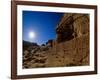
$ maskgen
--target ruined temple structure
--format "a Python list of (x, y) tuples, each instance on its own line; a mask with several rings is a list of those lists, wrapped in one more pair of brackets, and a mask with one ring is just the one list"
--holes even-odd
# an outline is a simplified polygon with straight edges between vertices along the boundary
[(53, 47), (53, 40), (51, 39), (50, 41), (49, 39), (47, 43), (46, 41), (46, 45), (51, 46), (49, 47)]
[[(87, 14), (81, 14), (65, 13), (62, 18), (59, 24), (57, 25), (56, 30), (57, 36), (56, 34), (56, 39), (53, 44), (54, 44), (53, 47), (55, 53), (56, 51), (55, 55), (56, 53), (56, 59), (58, 59), (58, 63), (57, 60), (54, 59), (56, 62), (53, 62), (55, 63), (51, 62), (54, 60), (49, 61), (52, 63), (54, 64), (51, 65), (62, 66), (76, 66), (85, 65), (89, 65), (89, 15)], [(57, 56), (58, 54), (58, 58)], [(54, 58), (50, 58), (52, 59)]]
[[(89, 48), (89, 14), (67, 13), (65, 13), (61, 19), (61, 20), (57, 26), (56, 27), (56, 31), (55, 29), (56, 34), (56, 38), (53, 40), (49, 40), (46, 44), (45, 46), (37, 46), (35, 45), (31, 51), (26, 50), (25, 52), (24, 50), (24, 55), (25, 55), (23, 59), (24, 60), (23, 63), (23, 68), (28, 68), (51, 67), (62, 67), (67, 66), (65, 67), (70, 66), (82, 66), (89, 65), (89, 51), (90, 53)], [(27, 56), (28, 52), (29, 53), (33, 54), (29, 56), (29, 55)]]
[(69, 40), (73, 38), (81, 36), (85, 34), (89, 33), (89, 15), (87, 14), (70, 14), (72, 13), (68, 14), (66, 14), (68, 13), (64, 14), (63, 18), (62, 18), (60, 23), (58, 25), (56, 29), (57, 37), (57, 41), (60, 42), (64, 41), (65, 39), (65, 41), (68, 40)]

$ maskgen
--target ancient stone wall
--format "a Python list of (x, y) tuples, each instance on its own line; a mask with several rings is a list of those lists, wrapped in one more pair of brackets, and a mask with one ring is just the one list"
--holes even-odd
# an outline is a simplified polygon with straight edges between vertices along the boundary
[[(79, 65), (77, 66), (82, 65), (89, 65), (89, 15), (87, 14), (67, 14), (66, 12), (62, 18), (56, 29), (57, 36), (56, 39), (53, 44), (53, 51), (55, 56), (56, 56), (55, 58), (51, 57), (49, 58), (51, 58), (50, 61), (49, 63), (51, 63), (48, 65), (63, 66), (72, 66)], [(57, 64), (55, 64), (55, 62), (53, 64), (53, 62), (51, 59), (53, 59), (56, 61)], [(57, 62), (56, 58), (58, 54), (58, 57), (59, 55), (58, 62)]]
[(62, 18), (60, 23), (58, 25), (56, 29), (57, 37), (57, 41), (60, 42), (64, 41), (69, 40), (77, 36), (78, 37), (82, 35), (82, 34), (86, 34), (89, 33), (89, 15), (87, 14), (66, 14), (68, 13), (64, 14), (63, 18)]

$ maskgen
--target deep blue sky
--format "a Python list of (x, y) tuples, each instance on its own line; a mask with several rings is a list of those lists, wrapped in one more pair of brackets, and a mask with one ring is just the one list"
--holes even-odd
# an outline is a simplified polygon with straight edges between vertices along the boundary
[[(43, 12), (29, 11), (23, 11), (23, 40), (28, 41), (35, 42), (40, 45), (46, 42), (50, 39), (54, 39), (56, 36), (55, 30), (57, 25), (59, 22), (63, 14), (64, 13), (49, 12)], [(36, 34), (36, 37), (34, 39), (30, 40), (28, 34), (31, 30), (32, 31)]]

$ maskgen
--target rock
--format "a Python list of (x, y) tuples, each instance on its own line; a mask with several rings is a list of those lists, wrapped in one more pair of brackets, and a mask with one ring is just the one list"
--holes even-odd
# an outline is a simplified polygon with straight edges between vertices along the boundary
[(41, 46), (40, 49), (40, 51), (47, 51), (48, 49), (48, 47), (46, 46)]
[(29, 53), (26, 49), (24, 52), (24, 55), (28, 55)]
[(35, 63), (35, 60), (31, 60), (30, 63), (33, 63), (31, 64)]
[(38, 63), (34, 65), (36, 66), (34, 67), (38, 68), (45, 67), (45, 64)]
[(66, 14), (68, 13), (64, 14), (64, 15), (61, 22), (59, 24), (56, 29), (57, 37), (57, 41), (60, 42), (72, 39), (77, 36), (79, 37), (80, 36), (83, 34), (85, 34), (89, 32), (89, 15), (85, 14), (75, 14), (71, 15), (73, 14)]
[(45, 56), (44, 58), (40, 59), (40, 63), (45, 63), (47, 59)]

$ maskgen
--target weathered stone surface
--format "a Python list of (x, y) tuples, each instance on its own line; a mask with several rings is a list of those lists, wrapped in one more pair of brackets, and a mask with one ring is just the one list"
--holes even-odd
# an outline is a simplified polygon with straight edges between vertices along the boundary
[(64, 41), (65, 39), (65, 41), (68, 40), (72, 39), (77, 36), (79, 37), (83, 34), (85, 34), (89, 33), (89, 15), (87, 14), (66, 14), (68, 13), (64, 14), (64, 15), (61, 21), (58, 25), (56, 29), (57, 37), (57, 41), (60, 42)]

